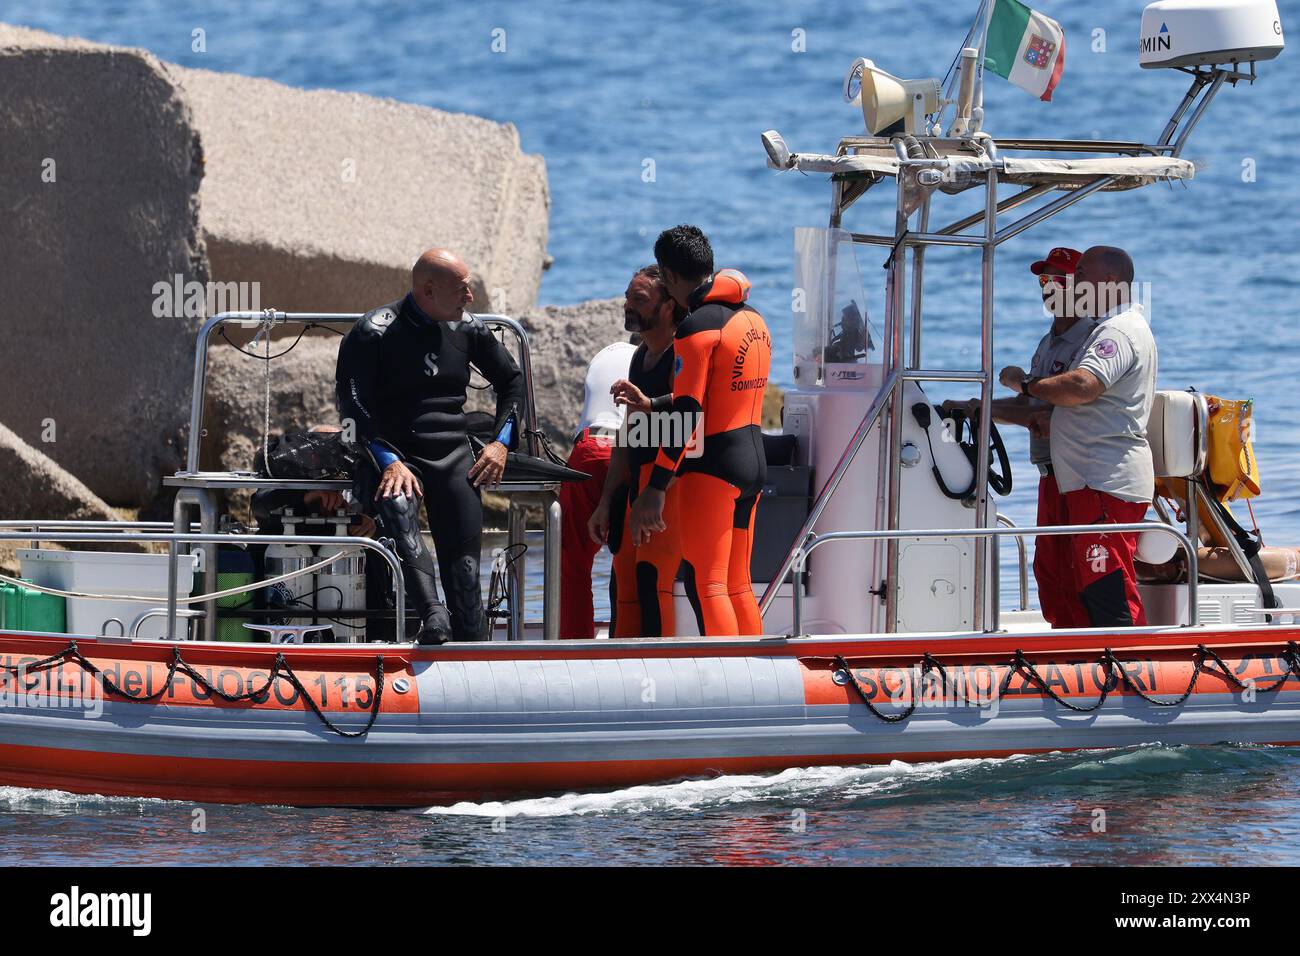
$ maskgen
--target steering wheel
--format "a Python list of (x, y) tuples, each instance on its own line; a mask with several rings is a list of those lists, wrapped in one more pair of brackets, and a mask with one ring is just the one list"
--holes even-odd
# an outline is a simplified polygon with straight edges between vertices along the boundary
[[(949, 417), (953, 422), (953, 436), (970, 463), (973, 471), (977, 469), (978, 455), (977, 443), (980, 425), (978, 409), (974, 415), (968, 417), (963, 411), (955, 410), (944, 416), (938, 405), (934, 407), (941, 417)], [(1012, 468), (1003, 441), (995, 423), (990, 422), (990, 451), (997, 461), (997, 469), (990, 463), (988, 478), (990, 489), (1000, 496), (1007, 496), (1013, 488), (1013, 477)], [(973, 474), (970, 485), (962, 491), (954, 491), (948, 487), (936, 463), (932, 467), (933, 474), (940, 489), (946, 497), (956, 500), (968, 499), (974, 495), (979, 474)], [(912, 408), (913, 415), (929, 440), (930, 406), (924, 403), (916, 403)], [(932, 444), (930, 456), (934, 459)]]

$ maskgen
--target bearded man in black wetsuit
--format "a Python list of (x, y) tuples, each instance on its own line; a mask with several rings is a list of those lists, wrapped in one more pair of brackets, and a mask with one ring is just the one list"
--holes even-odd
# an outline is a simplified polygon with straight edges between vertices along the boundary
[[(464, 310), (473, 302), (468, 266), (450, 251), (432, 248), (421, 255), (412, 269), (412, 290), (405, 298), (366, 313), (340, 345), (336, 377), (337, 397), (343, 422), (355, 421), (358, 440), (370, 453), (358, 471), (358, 501), (374, 500), (384, 533), (396, 540), (407, 589), (422, 621), (419, 643), (484, 640), (487, 634), (479, 574), (482, 532), (481, 486), (498, 485), (518, 431), (524, 379), (513, 358), (481, 321)], [(497, 394), (495, 441), (488, 444), (475, 461), (468, 438), (464, 406), (472, 364), (488, 379)], [(438, 599), (433, 560), (420, 535), (419, 500), (425, 501), (448, 610)]]

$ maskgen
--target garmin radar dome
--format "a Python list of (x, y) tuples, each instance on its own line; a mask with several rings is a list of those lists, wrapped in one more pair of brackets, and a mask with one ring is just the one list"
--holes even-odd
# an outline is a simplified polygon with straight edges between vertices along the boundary
[(1276, 0), (1158, 0), (1144, 8), (1140, 32), (1139, 63), (1145, 69), (1166, 68), (1187, 69), (1210, 65), (1252, 63), (1274, 59), (1282, 50), (1285, 44)]

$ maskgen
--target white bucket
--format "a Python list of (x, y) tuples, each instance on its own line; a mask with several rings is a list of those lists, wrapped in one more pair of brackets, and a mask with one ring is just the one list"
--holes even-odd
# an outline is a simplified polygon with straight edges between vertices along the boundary
[[(168, 556), (164, 554), (147, 554), (26, 549), (17, 551), (22, 576), (43, 587), (88, 593), (132, 595), (158, 598), (156, 603), (68, 598), (66, 602), (68, 634), (94, 636), (102, 634), (117, 635), (119, 621), (124, 634), (129, 635), (136, 618), (154, 607), (166, 608), (168, 595)], [(193, 582), (198, 563), (197, 554), (179, 554), (177, 560), (178, 593), (185, 597), (193, 593)], [(162, 615), (147, 619), (141, 627), (138, 637), (155, 639), (166, 637), (166, 616)], [(181, 625), (177, 634), (184, 634)]]

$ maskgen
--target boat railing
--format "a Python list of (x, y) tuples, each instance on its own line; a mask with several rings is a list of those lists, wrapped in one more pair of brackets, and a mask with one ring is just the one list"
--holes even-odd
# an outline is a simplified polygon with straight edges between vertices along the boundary
[[(1024, 536), (1015, 536), (1015, 541), (1018, 553), (1018, 580), (1020, 605), (1018, 610), (1025, 611), (1029, 609), (1028, 584), (1028, 556)], [(1011, 519), (1005, 515), (998, 513), (996, 517), (1001, 526), (1011, 528), (1017, 527)]]
[[(105, 531), (101, 530), (65, 531), (0, 530), (0, 541), (63, 543), (162, 543), (168, 546), (167, 640), (174, 640), (180, 600), (178, 592), (178, 546), (189, 544), (216, 544), (271, 545), (279, 543), (293, 545), (324, 546), (334, 550), (364, 549), (377, 553), (388, 565), (395, 595), (396, 633), (401, 633), (406, 621), (405, 584), (399, 559), (389, 548), (374, 539), (354, 536), (176, 532), (148, 531)], [(272, 582), (263, 580), (222, 592), (223, 596), (257, 590)], [(104, 595), (104, 599), (131, 600), (126, 595)], [(215, 603), (215, 597), (203, 593), (204, 603)], [(299, 570), (281, 578), (293, 577), (306, 572)], [(186, 603), (200, 603), (187, 595)], [(211, 640), (213, 635), (210, 631), (204, 636)], [(53, 589), (43, 589), (56, 593), (66, 593)], [(151, 597), (143, 603), (155, 603)], [(215, 567), (215, 560), (208, 564)]]
[[(223, 312), (208, 318), (198, 332), (191, 402), (190, 428), (187, 452), (187, 473), (199, 474), (209, 344), (213, 335), (224, 325), (237, 324), (245, 328), (265, 327), (269, 330), (278, 325), (292, 325), (350, 328), (363, 317), (363, 313), (294, 313), (268, 309), (261, 311), (239, 311)], [(519, 343), (519, 363), (524, 379), (525, 408), (522, 412), (525, 433), (522, 437), (529, 454), (536, 457), (540, 455), (539, 438), (528, 337), (527, 332), (519, 322), (507, 316), (492, 314), (476, 315), (489, 328), (509, 331)]]
[[(912, 529), (857, 531), (840, 531), (809, 535), (795, 548), (793, 561), (789, 571), (793, 582), (793, 637), (803, 637), (803, 590), (808, 557), (818, 548), (830, 542), (853, 540), (892, 540), (918, 538), (943, 538), (958, 537), (992, 539), (1009, 536), (1019, 539), (1030, 536), (1097, 534), (1097, 525), (1068, 525), (1057, 526), (964, 528), (944, 529)], [(1187, 600), (1188, 604), (1187, 627), (1198, 627), (1198, 579), (1197, 552), (1190, 539), (1179, 528), (1154, 521), (1105, 525), (1106, 533), (1138, 533), (1152, 531), (1162, 532), (1174, 537), (1186, 555), (1188, 564)], [(783, 573), (781, 579), (774, 579), (774, 585), (778, 585), (785, 579)]]
[[(0, 521), (0, 531), (29, 531), (33, 532), (54, 531), (98, 531), (119, 533), (126, 532), (167, 532), (175, 530), (174, 523), (169, 521), (140, 521), (93, 519), (82, 520), (72, 519), (8, 519)], [(41, 544), (39, 537), (30, 539), (33, 548), (39, 549)], [(191, 523), (191, 530), (200, 532), (201, 526), (197, 523)]]
[[(245, 473), (204, 473), (201, 467), (201, 449), (204, 432), (204, 406), (209, 346), (213, 335), (227, 324), (269, 332), (278, 325), (320, 326), (348, 330), (365, 314), (359, 313), (289, 312), (267, 309), (260, 311), (226, 311), (208, 318), (198, 331), (191, 401), (190, 427), (185, 471), (165, 479), (164, 483), (180, 489), (176, 498), (178, 523), (185, 508), (197, 507), (206, 531), (216, 531), (216, 502), (212, 492), (217, 489), (255, 490), (270, 487), (345, 489), (345, 483), (326, 480), (311, 482), (264, 479)], [(510, 500), (508, 520), (511, 544), (522, 541), (525, 523), (525, 507), (535, 499), (543, 508), (547, 541), (544, 548), (543, 631), (547, 639), (558, 639), (559, 609), (560, 521), (555, 482), (507, 482), (498, 490)], [(538, 424), (528, 333), (521, 323), (508, 316), (486, 313), (473, 315), (492, 330), (507, 332), (516, 339), (524, 389), (524, 407), (520, 409), (522, 450), (533, 457), (545, 457), (547, 451)], [(514, 561), (508, 580), (511, 614), (508, 628), (512, 640), (523, 639), (525, 595), (525, 563), (522, 557)], [(215, 589), (215, 568), (205, 569), (205, 592)], [(209, 602), (206, 607), (209, 623), (216, 620), (216, 602)]]

